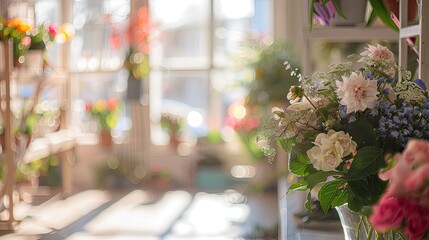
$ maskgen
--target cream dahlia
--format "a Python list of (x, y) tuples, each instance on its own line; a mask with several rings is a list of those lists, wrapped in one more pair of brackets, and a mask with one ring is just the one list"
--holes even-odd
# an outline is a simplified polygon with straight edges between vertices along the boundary
[(338, 88), (336, 91), (340, 98), (341, 99), (340, 104), (347, 106), (347, 114), (352, 112), (363, 111), (368, 108), (374, 108), (378, 93), (377, 88), (377, 81), (367, 79), (359, 73), (353, 73), (348, 77), (342, 77), (344, 81), (335, 81)]

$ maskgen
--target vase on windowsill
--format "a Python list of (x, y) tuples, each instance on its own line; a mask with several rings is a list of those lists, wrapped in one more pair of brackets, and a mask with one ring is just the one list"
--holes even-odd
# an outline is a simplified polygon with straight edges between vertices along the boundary
[(134, 75), (130, 73), (127, 82), (127, 100), (135, 100), (139, 101), (140, 99), (141, 89), (143, 79), (137, 79)]
[(109, 130), (102, 130), (99, 135), (100, 139), (99, 141), (100, 145), (100, 146), (105, 147), (111, 147), (112, 145), (112, 138), (111, 134)]

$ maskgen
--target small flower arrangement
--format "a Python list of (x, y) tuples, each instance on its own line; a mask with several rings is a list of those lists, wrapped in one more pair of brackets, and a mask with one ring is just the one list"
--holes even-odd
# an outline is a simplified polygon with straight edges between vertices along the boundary
[(74, 35), (74, 28), (69, 24), (63, 24), (59, 26), (52, 24), (42, 24), (36, 27), (34, 27), (29, 23), (23, 19), (17, 18), (6, 20), (0, 17), (0, 40), (11, 38), (13, 39), (13, 45), (14, 59), (21, 63), (26, 59), (24, 57), (29, 49), (38, 49), (45, 50), (50, 43), (55, 41), (61, 43), (70, 40)]
[(86, 112), (88, 112), (92, 117), (96, 119), (99, 127), (99, 132), (110, 132), (116, 125), (119, 117), (120, 111), (118, 100), (115, 98), (110, 98), (108, 99), (100, 99), (93, 102), (87, 102), (85, 105)]
[[(419, 79), (414, 81), (410, 79), (411, 73), (396, 65), (394, 54), (387, 48), (379, 45), (369, 46), (359, 55), (350, 56), (353, 62), (331, 65), (329, 71), (316, 73), (311, 77), (300, 77), (301, 85), (291, 87), (287, 97), (291, 105), (285, 109), (273, 108), (273, 117), (264, 127), (259, 137), (267, 142), (263, 152), (272, 160), (276, 155), (272, 143), (276, 142), (281, 148), (289, 153), (289, 171), (298, 176), (298, 181), (290, 186), (289, 190), (302, 191), (316, 190), (322, 209), (326, 212), (332, 208), (346, 204), (352, 210), (364, 215), (364, 206), (374, 206), (374, 214), (370, 217), (376, 230), (383, 233), (389, 230), (396, 230), (405, 224), (404, 234), (411, 239), (420, 239), (425, 236), (429, 221), (427, 206), (427, 182), (429, 155), (429, 143), (413, 139), (429, 139), (429, 99), (424, 82)], [(385, 213), (395, 208), (393, 204), (403, 204), (409, 214), (415, 213), (418, 215), (386, 217)], [(312, 195), (309, 191), (306, 206), (310, 206)], [(394, 158), (390, 157), (403, 151), (403, 154)], [(424, 214), (424, 218), (419, 218), (418, 214)]]

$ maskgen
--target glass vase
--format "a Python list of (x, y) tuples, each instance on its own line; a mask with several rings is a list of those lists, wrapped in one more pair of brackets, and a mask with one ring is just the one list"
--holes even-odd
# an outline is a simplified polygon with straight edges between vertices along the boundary
[(407, 240), (401, 233), (391, 231), (383, 234), (377, 233), (371, 225), (369, 221), (367, 216), (361, 215), (353, 211), (348, 208), (347, 204), (340, 206), (336, 207), (337, 212), (338, 212), (345, 236), (345, 240), (368, 240), (366, 239), (373, 240), (379, 239), (392, 240)]

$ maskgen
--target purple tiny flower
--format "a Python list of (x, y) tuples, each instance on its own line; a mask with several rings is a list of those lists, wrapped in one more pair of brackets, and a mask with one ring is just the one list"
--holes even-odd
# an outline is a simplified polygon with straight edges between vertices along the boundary
[(372, 109), (369, 114), (372, 116), (376, 116), (378, 113), (377, 109)]
[(395, 122), (393, 123), (399, 124), (401, 122), (398, 116), (394, 116), (393, 121)]
[(404, 113), (407, 115), (411, 115), (413, 113), (413, 109), (409, 107), (405, 107), (404, 109)]
[(414, 130), (414, 135), (418, 137), (421, 137), (422, 135), (422, 133), (418, 130)]
[(424, 90), (427, 90), (426, 86), (423, 80), (421, 79), (416, 79), (414, 82), (421, 88)]
[(394, 138), (398, 138), (399, 134), (398, 131), (392, 131), (390, 135)]

